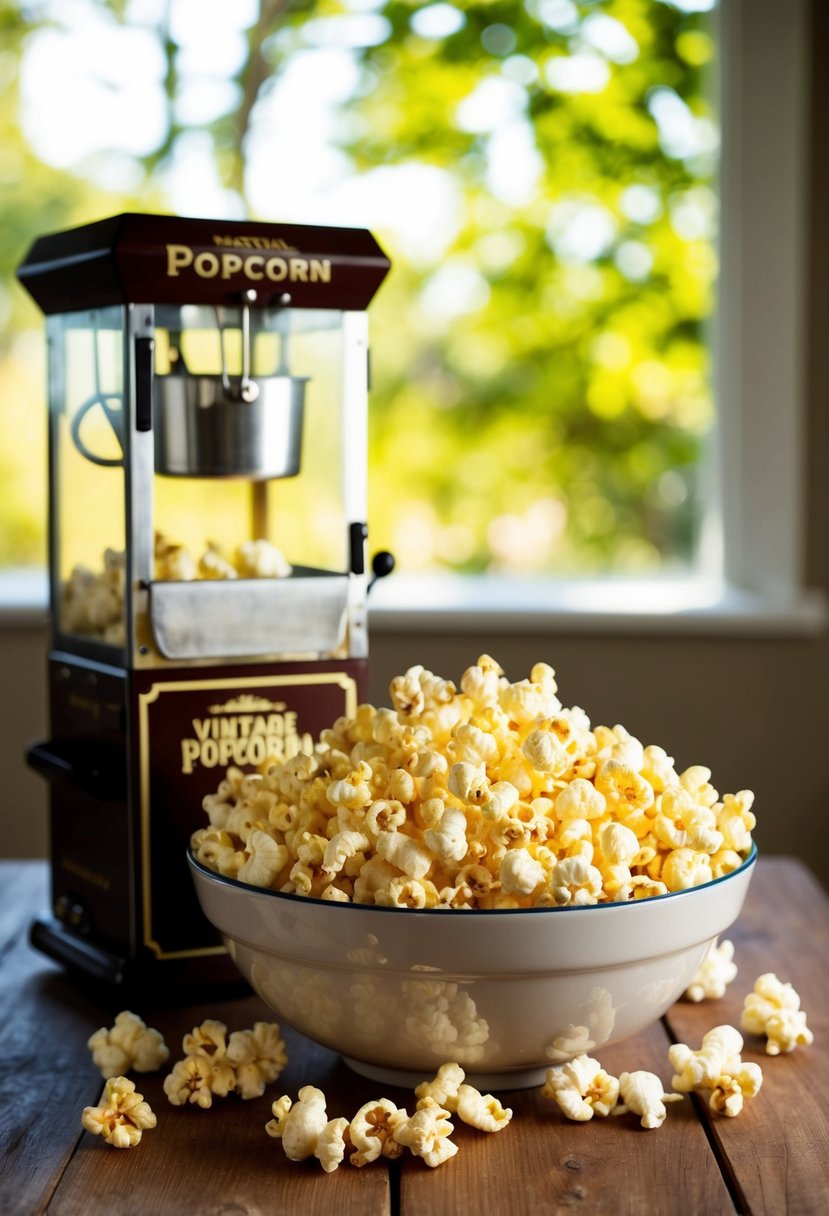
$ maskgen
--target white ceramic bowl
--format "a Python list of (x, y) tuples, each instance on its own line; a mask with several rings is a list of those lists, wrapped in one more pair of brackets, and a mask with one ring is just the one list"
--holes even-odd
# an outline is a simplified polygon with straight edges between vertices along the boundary
[(314, 1040), (341, 1053), (354, 1070), (373, 1079), (411, 1087), (431, 1074), (450, 1059), (462, 1064), (472, 1083), (490, 1090), (541, 1084), (550, 1065), (631, 1036), (659, 1018), (686, 988), (711, 942), (734, 922), (741, 909), (758, 854), (755, 847), (743, 865), (731, 874), (695, 888), (632, 903), (520, 910), (411, 910), (329, 902), (260, 889), (213, 873), (188, 857), (202, 911), (221, 934), (239, 970), (277, 1016)]

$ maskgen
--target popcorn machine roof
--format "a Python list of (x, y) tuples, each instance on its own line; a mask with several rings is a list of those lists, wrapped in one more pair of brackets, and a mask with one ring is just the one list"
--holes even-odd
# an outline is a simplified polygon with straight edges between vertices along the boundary
[(242, 292), (254, 287), (261, 307), (290, 304), (293, 308), (326, 308), (348, 311), (365, 310), (389, 270), (389, 262), (372, 235), (367, 230), (240, 221), (233, 222), (126, 213), (77, 228), (37, 238), (17, 273), (19, 278), (46, 315), (130, 302), (237, 304)]

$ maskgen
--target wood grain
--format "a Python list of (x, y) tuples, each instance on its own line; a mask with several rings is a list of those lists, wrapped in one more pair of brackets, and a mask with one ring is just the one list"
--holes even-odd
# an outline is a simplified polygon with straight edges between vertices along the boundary
[(646, 1132), (632, 1115), (572, 1124), (535, 1089), (500, 1095), (515, 1113), (506, 1130), (489, 1136), (460, 1124), (453, 1135), (461, 1150), (449, 1164), (434, 1171), (413, 1157), (325, 1175), (316, 1162), (292, 1163), (264, 1131), (273, 1098), (312, 1083), (325, 1091), (330, 1115), (350, 1117), (363, 1102), (383, 1095), (413, 1109), (413, 1094), (360, 1079), (334, 1055), (286, 1028), (289, 1066), (261, 1100), (217, 1099), (211, 1110), (171, 1107), (162, 1090), (163, 1074), (141, 1077), (139, 1087), (156, 1112), (159, 1127), (146, 1133), (138, 1149), (118, 1152), (81, 1130), (82, 1106), (96, 1103), (103, 1084), (85, 1045), (90, 1034), (128, 1006), (162, 1031), (176, 1059), (182, 1036), (206, 1017), (218, 1017), (233, 1031), (272, 1017), (259, 1000), (242, 989), (187, 990), (136, 996), (73, 980), (27, 945), (28, 924), (47, 899), (45, 864), (0, 863), (0, 1212), (4, 1216), (76, 1216), (112, 1211), (121, 1216), (280, 1216), (285, 1213), (368, 1216), (451, 1216), (481, 1211), (539, 1216), (734, 1216), (817, 1216), (829, 1212), (829, 1137), (823, 1095), (829, 1092), (829, 1066), (824, 1048), (829, 1032), (829, 901), (805, 869), (793, 860), (760, 860), (742, 917), (729, 935), (735, 944), (739, 974), (724, 1000), (696, 1005), (681, 1002), (646, 1032), (597, 1055), (610, 1073), (644, 1068), (671, 1082), (667, 1050), (671, 1038), (697, 1045), (706, 1029), (726, 1021), (738, 1026), (743, 997), (761, 971), (774, 970), (800, 991), (817, 1042), (781, 1058), (766, 1057), (762, 1041), (747, 1037), (745, 1058), (759, 1061), (764, 1071), (764, 1086), (738, 1119), (717, 1118), (695, 1099), (671, 1105), (664, 1127)]
[[(711, 1167), (711, 1155), (706, 1137), (690, 1101), (673, 1104), (661, 1129), (644, 1130), (634, 1115), (593, 1119), (586, 1123), (567, 1121), (554, 1102), (542, 1097), (537, 1089), (498, 1095), (504, 1104), (513, 1107), (513, 1121), (502, 1131), (488, 1135), (459, 1124), (453, 1136), (460, 1150), (450, 1164), (433, 1171), (416, 1159), (402, 1159), (401, 1210), (410, 1216), (467, 1214), (484, 1206), (495, 1215), (508, 1212), (512, 1216), (573, 1216), (574, 1212), (592, 1216), (638, 1216), (655, 1213), (716, 1216), (735, 1212), (719, 1172)], [(612, 1075), (643, 1068), (669, 1080), (667, 1060), (668, 1037), (659, 1022), (641, 1034), (599, 1053), (602, 1065)], [(479, 1196), (470, 1208), (469, 1195)]]
[[(333, 1053), (318, 1048), (291, 1031), (285, 1031), (290, 1066), (263, 1098), (243, 1101), (235, 1097), (216, 1099), (210, 1109), (171, 1106), (163, 1092), (161, 1076), (141, 1078), (139, 1087), (159, 1118), (157, 1128), (145, 1134), (136, 1150), (118, 1152), (85, 1134), (61, 1181), (60, 1189), (49, 1207), (50, 1216), (79, 1216), (108, 1211), (115, 1194), (134, 1196), (132, 1209), (118, 1206), (119, 1216), (127, 1212), (167, 1216), (195, 1213), (205, 1216), (281, 1216), (301, 1212), (313, 1216), (329, 1216), (334, 1209), (342, 1216), (385, 1216), (390, 1212), (389, 1179), (385, 1168), (358, 1170), (344, 1167), (331, 1176), (324, 1173), (315, 1159), (300, 1163), (288, 1161), (279, 1142), (265, 1134), (274, 1098), (285, 1092), (295, 1099), (300, 1086), (312, 1083), (325, 1092), (331, 1117), (351, 1114), (372, 1095)], [(241, 1029), (269, 1016), (259, 1002), (252, 998), (227, 1008), (218, 1004), (187, 1019), (159, 1017), (152, 1022), (175, 1042), (179, 1029), (189, 1029), (208, 1014), (226, 1022), (230, 1029)]]
[(829, 1209), (829, 1126), (826, 1099), (829, 1089), (829, 939), (829, 899), (806, 867), (793, 859), (761, 858), (742, 915), (726, 936), (734, 943), (738, 975), (721, 1000), (697, 1004), (677, 1002), (665, 1019), (672, 1037), (697, 1049), (705, 1031), (725, 1022), (739, 1028), (743, 1001), (758, 976), (771, 970), (798, 991), (816, 1042), (776, 1058), (765, 1054), (765, 1039), (746, 1034), (743, 1058), (759, 1063), (763, 1071), (763, 1086), (756, 1097), (747, 1101), (742, 1114), (732, 1119), (716, 1116), (701, 1102), (700, 1109), (740, 1203), (755, 1216), (825, 1216)]

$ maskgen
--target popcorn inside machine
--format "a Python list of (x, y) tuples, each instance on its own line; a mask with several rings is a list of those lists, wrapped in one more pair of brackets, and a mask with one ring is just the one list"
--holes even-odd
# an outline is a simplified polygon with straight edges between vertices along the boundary
[[(46, 316), (48, 346), (51, 648), (49, 658), (50, 738), (29, 747), (28, 762), (49, 780), (53, 908), (32, 925), (33, 944), (58, 961), (109, 981), (153, 974), (204, 973), (224, 950), (198, 907), (184, 860), (190, 833), (203, 824), (202, 799), (215, 791), (227, 767), (247, 769), (309, 749), (314, 736), (363, 699), (366, 668), (366, 527), (368, 348), (366, 309), (390, 263), (368, 231), (126, 214), (36, 240), (18, 275)], [(375, 555), (374, 578), (394, 565), (389, 554)]]

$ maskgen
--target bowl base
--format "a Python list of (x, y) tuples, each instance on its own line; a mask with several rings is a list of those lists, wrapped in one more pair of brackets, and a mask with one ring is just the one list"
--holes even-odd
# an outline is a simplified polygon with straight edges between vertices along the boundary
[[(534, 1067), (503, 1072), (466, 1072), (465, 1082), (483, 1092), (541, 1087), (546, 1079), (547, 1067)], [(344, 1062), (359, 1075), (378, 1082), (403, 1088), (412, 1089), (437, 1073), (438, 1062), (432, 1070), (412, 1071), (377, 1066), (343, 1055)]]

